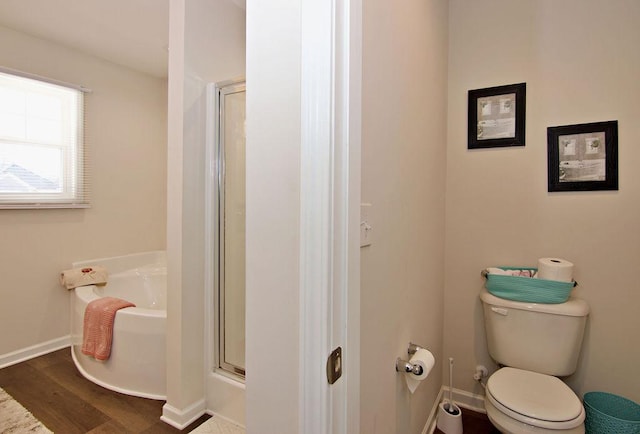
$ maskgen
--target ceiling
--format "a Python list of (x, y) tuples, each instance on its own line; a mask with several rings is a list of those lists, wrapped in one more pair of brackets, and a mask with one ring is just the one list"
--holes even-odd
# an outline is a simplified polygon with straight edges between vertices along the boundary
[(167, 77), (169, 10), (169, 0), (0, 0), (0, 25), (51, 41), (157, 77)]

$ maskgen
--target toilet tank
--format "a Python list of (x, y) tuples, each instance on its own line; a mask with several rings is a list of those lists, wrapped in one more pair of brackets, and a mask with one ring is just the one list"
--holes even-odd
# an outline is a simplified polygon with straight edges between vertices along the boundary
[(555, 376), (566, 376), (575, 372), (582, 342), (589, 306), (585, 301), (571, 297), (567, 302), (559, 304), (546, 304), (517, 302), (496, 297), (484, 289), (480, 296), (483, 306), (484, 320), (489, 353), (496, 362), (503, 365)]

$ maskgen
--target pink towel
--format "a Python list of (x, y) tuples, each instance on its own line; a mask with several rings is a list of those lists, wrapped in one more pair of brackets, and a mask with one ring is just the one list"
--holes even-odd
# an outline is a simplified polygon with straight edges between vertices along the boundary
[(86, 308), (84, 316), (82, 353), (94, 357), (98, 360), (106, 360), (110, 357), (112, 342), (114, 321), (117, 310), (128, 307), (135, 307), (135, 304), (121, 299), (110, 297), (103, 297), (89, 303)]

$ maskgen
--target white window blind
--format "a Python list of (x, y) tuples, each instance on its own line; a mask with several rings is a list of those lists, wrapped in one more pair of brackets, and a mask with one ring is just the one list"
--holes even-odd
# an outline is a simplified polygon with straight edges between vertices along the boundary
[(0, 71), (0, 208), (89, 208), (89, 170), (84, 141), (84, 99), (82, 89), (58, 84), (47, 79), (39, 80), (27, 74), (20, 75)]

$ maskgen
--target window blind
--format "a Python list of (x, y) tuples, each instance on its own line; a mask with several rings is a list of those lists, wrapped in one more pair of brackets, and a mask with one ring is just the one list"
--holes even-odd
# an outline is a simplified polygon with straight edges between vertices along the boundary
[(12, 70), (1, 69), (0, 74), (0, 208), (89, 208), (90, 186), (89, 163), (84, 136), (85, 102), (84, 93), (89, 89)]

